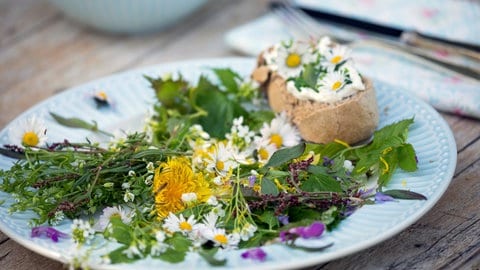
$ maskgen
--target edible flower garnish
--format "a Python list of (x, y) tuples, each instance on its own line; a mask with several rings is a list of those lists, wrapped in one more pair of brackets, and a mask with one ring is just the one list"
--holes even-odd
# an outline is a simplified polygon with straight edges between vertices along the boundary
[(31, 237), (40, 237), (43, 235), (47, 236), (49, 238), (54, 242), (58, 242), (60, 237), (61, 238), (67, 238), (70, 236), (69, 235), (49, 226), (36, 226), (38, 227), (33, 227), (31, 231)]

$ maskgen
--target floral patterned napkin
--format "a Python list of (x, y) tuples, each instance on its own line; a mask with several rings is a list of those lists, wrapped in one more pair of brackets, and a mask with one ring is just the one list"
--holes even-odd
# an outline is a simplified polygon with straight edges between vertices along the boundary
[[(377, 47), (363, 46), (354, 48), (352, 55), (359, 70), (363, 74), (376, 80), (392, 84), (408, 91), (432, 105), (437, 110), (480, 119), (480, 79), (474, 80), (436, 67), (418, 58), (409, 56), (395, 51)], [(480, 2), (471, 1), (431, 0), (408, 1), (388, 0), (347, 0), (343, 1), (325, 0), (321, 1), (307, 0), (297, 0), (297, 4), (307, 6), (311, 8), (321, 8), (330, 12), (336, 12), (362, 19), (408, 29), (415, 29), (427, 34), (444, 38), (477, 44), (480, 42), (480, 24), (472, 23), (480, 18)], [(245, 54), (255, 56), (268, 46), (292, 37), (273, 14), (267, 14), (257, 20), (233, 29), (225, 34), (225, 42), (233, 48)], [(356, 39), (361, 38), (361, 34), (349, 32), (344, 29), (334, 26), (325, 24), (325, 28), (328, 33), (346, 38)], [(479, 64), (463, 59), (458, 59), (441, 52), (432, 52), (440, 57), (450, 58), (454, 61), (463, 63), (480, 69)]]

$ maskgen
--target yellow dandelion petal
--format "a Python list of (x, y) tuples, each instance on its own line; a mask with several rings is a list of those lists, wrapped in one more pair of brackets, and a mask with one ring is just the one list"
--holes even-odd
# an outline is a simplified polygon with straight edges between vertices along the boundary
[(189, 193), (196, 193), (198, 202), (205, 202), (211, 195), (211, 190), (208, 183), (204, 178), (203, 174), (199, 173), (194, 173), (191, 167), (190, 162), (187, 158), (181, 157), (170, 158), (167, 162), (162, 163), (156, 170), (152, 187), (155, 198), (156, 210), (159, 217), (164, 218), (171, 212), (176, 213), (185, 209), (186, 205), (182, 200), (182, 194)]

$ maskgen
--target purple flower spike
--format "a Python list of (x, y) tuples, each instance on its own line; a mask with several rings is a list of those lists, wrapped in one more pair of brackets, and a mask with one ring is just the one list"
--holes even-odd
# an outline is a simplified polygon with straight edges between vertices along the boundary
[(248, 177), (249, 183), (249, 187), (253, 187), (256, 181), (256, 177), (255, 175), (251, 175)]
[(52, 227), (46, 226), (40, 226), (32, 228), (31, 232), (31, 236), (32, 238), (36, 237), (40, 237), (43, 235), (45, 235), (53, 241), (58, 243), (59, 238), (67, 238), (70, 236), (69, 235), (57, 230)]
[(266, 260), (266, 256), (267, 256), (266, 252), (262, 250), (262, 249), (258, 247), (258, 248), (249, 249), (241, 254), (242, 258), (246, 259), (250, 259), (256, 261), (260, 261), (262, 262)]
[(318, 237), (322, 235), (325, 229), (325, 225), (323, 223), (316, 221), (309, 226), (303, 228), (300, 235), (301, 237), (306, 239), (311, 238)]
[(375, 195), (375, 202), (377, 203), (381, 203), (390, 201), (394, 201), (396, 200), (392, 197), (383, 193), (379, 192), (378, 191)]

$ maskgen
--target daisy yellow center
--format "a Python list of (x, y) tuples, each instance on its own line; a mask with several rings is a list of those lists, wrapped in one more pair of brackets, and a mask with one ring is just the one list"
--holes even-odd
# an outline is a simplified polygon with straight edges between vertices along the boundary
[(219, 160), (220, 161), (217, 161), (215, 165), (218, 170), (221, 171), (225, 168), (225, 163), (223, 161)]
[(258, 152), (259, 157), (263, 160), (266, 160), (267, 159), (269, 155), (268, 151), (264, 148), (263, 147), (259, 149)]
[(280, 148), (282, 146), (283, 142), (282, 136), (281, 136), (278, 134), (272, 134), (270, 137), (270, 143), (275, 144), (277, 148)]
[(287, 56), (286, 61), (286, 65), (291, 68), (293, 68), (298, 67), (301, 63), (301, 56), (299, 54), (295, 53), (291, 53)]
[(101, 91), (97, 93), (97, 97), (103, 100), (106, 100), (107, 98), (107, 94), (103, 91)]
[(332, 86), (332, 90), (336, 91), (337, 90), (341, 87), (342, 83), (339, 81), (337, 81), (333, 83)]
[(191, 224), (186, 221), (182, 221), (181, 223), (180, 221), (179, 228), (183, 231), (191, 231), (192, 229), (192, 228)]
[(22, 139), (22, 143), (25, 145), (30, 146), (36, 146), (39, 142), (39, 138), (37, 134), (35, 132), (29, 131), (30, 132), (25, 132)]
[(342, 56), (338, 55), (337, 55), (333, 57), (332, 57), (330, 61), (332, 62), (330, 63), (337, 64), (340, 62), (341, 62), (342, 58)]
[(222, 244), (227, 244), (228, 242), (228, 241), (227, 237), (223, 234), (218, 234), (214, 236), (214, 240), (219, 243)]

